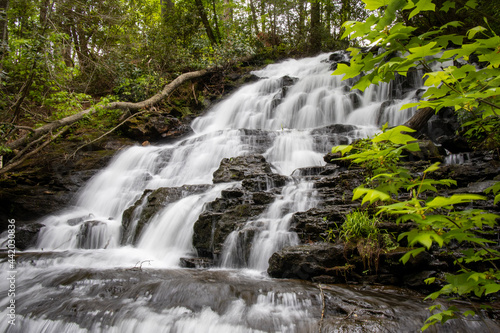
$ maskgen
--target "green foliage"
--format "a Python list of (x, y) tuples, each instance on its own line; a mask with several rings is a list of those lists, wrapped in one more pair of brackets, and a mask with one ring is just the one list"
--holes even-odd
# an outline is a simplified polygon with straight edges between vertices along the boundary
[[(376, 271), (378, 268), (378, 261), (380, 253), (392, 250), (400, 246), (395, 242), (393, 241), (390, 235), (381, 231), (378, 226), (380, 222), (378, 218), (370, 215), (366, 211), (360, 210), (356, 210), (346, 215), (339, 234), (339, 238), (347, 243), (352, 243), (356, 245), (358, 252), (362, 259), (365, 268), (368, 268), (367, 272), (374, 268)], [(330, 236), (332, 229), (329, 230), (329, 241), (334, 239)]]
[(373, 239), (377, 238), (380, 231), (377, 226), (379, 222), (376, 217), (370, 217), (367, 212), (357, 210), (352, 212), (345, 216), (345, 220), (341, 228), (339, 235), (340, 238), (347, 242), (353, 240), (355, 241), (361, 238), (369, 238)]
[(84, 109), (83, 103), (90, 103), (92, 99), (90, 95), (65, 91), (60, 91), (49, 95), (51, 96), (44, 100), (44, 105), (51, 108), (55, 109), (51, 117), (54, 120), (61, 119), (68, 116), (76, 113)]
[[(459, 244), (467, 248), (454, 260), (459, 269), (456, 274), (447, 274), (445, 285), (438, 291), (427, 297), (435, 300), (438, 296), (466, 296), (470, 294), (480, 297), (500, 291), (500, 271), (494, 263), (500, 259), (500, 252), (490, 247), (489, 243), (495, 243), (482, 236), (494, 231), (499, 215), (476, 209), (464, 209), (463, 205), (479, 200), (486, 200), (484, 196), (473, 194), (457, 194), (447, 197), (431, 194), (438, 192), (439, 187), (454, 185), (455, 181), (448, 179), (429, 179), (428, 175), (439, 169), (439, 163), (435, 163), (416, 176), (400, 165), (399, 158), (405, 149), (416, 149), (419, 145), (411, 146), (413, 138), (404, 132), (409, 130), (400, 126), (390, 130), (386, 130), (370, 140), (364, 140), (350, 146), (334, 147), (333, 151), (340, 151), (350, 154), (341, 158), (369, 167), (370, 175), (365, 183), (354, 190), (353, 200), (363, 198), (362, 203), (378, 204), (377, 215), (388, 215), (396, 217), (398, 223), (414, 222), (418, 227), (399, 235), (398, 240), (407, 239), (409, 246), (415, 247), (407, 252), (400, 260), (404, 263), (434, 245), (445, 248), (452, 244)], [(443, 323), (449, 319), (458, 317), (458, 310), (451, 307), (428, 318), (423, 330), (438, 322)], [(483, 272), (475, 272), (470, 265), (478, 262), (491, 264), (491, 269)], [(495, 202), (499, 201), (500, 182), (486, 190), (496, 195)], [(427, 280), (428, 284), (435, 280)]]
[(500, 37), (484, 19), (485, 26), (475, 26), (460, 34), (455, 32), (466, 25), (462, 22), (452, 21), (419, 34), (417, 23), (424, 12), (437, 10), (446, 11), (452, 18), (451, 11), (459, 13), (463, 9), (469, 9), (475, 5), (476, 1), (470, 1), (464, 6), (446, 1), (439, 9), (429, 0), (410, 1), (402, 0), (364, 0), (367, 9), (387, 9), (380, 14), (373, 14), (364, 22), (346, 22), (344, 37), (361, 40), (366, 44), (370, 44), (372, 50), (376, 46), (380, 47), (378, 53), (369, 52), (362, 54), (359, 48), (350, 48), (352, 57), (350, 66), (340, 64), (334, 74), (343, 74), (345, 79), (352, 78), (364, 73), (353, 88), (363, 90), (370, 85), (392, 80), (396, 74), (406, 76), (409, 71), (416, 68), (426, 71), (424, 76), (425, 84), (428, 88), (420, 102), (410, 105), (420, 108), (429, 107), (438, 111), (445, 107), (451, 107), (464, 118), (469, 118), (462, 125), (468, 129), (465, 134), (473, 141), (485, 148), (500, 147), (500, 138), (496, 130), (500, 121), (500, 55), (499, 51)]

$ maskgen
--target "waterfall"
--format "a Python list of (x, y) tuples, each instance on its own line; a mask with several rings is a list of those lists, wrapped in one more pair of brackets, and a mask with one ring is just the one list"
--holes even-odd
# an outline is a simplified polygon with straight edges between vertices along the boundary
[[(290, 175), (298, 168), (324, 165), (323, 156), (332, 146), (331, 140), (318, 145), (322, 137), (316, 134), (319, 128), (338, 123), (355, 125), (347, 136), (349, 140), (373, 134), (382, 123), (387, 122), (392, 125), (402, 122), (409, 118), (414, 110), (399, 111), (399, 107), (415, 97), (415, 93), (408, 93), (399, 100), (390, 99), (390, 105), (381, 105), (388, 102), (392, 90), (390, 82), (369, 88), (363, 93), (358, 91), (350, 92), (350, 80), (342, 81), (340, 76), (331, 76), (330, 64), (324, 60), (326, 55), (298, 60), (290, 60), (253, 72), (261, 80), (244, 86), (216, 106), (205, 115), (194, 120), (192, 126), (195, 134), (174, 144), (145, 147), (132, 147), (118, 154), (109, 165), (89, 182), (79, 194), (76, 204), (64, 213), (48, 217), (40, 222), (47, 226), (41, 231), (37, 248), (60, 250), (83, 248), (96, 249), (120, 247), (122, 213), (140, 198), (144, 190), (195, 184), (212, 184), (212, 175), (222, 159), (253, 153), (262, 153), (279, 174)], [(176, 234), (182, 231), (174, 226), (189, 225), (174, 221), (171, 216), (181, 214), (182, 208), (175, 206), (158, 213), (145, 231), (137, 247), (142, 249), (167, 248), (172, 249), (178, 246), (175, 240), (161, 239), (156, 235), (164, 233), (166, 223), (171, 223), (169, 232)], [(191, 226), (205, 201), (214, 196), (207, 194), (205, 200), (198, 194), (191, 198), (184, 198), (192, 208), (190, 219)], [(284, 189), (282, 201), (295, 200)], [(260, 131), (251, 139), (247, 132), (252, 130)], [(300, 191), (300, 183), (290, 192)], [(186, 245), (182, 245), (181, 253), (185, 253)], [(277, 221), (285, 216), (272, 218)], [(263, 214), (262, 220), (269, 219)], [(171, 264), (176, 259), (168, 259)]]
[[(315, 288), (291, 282), (277, 283), (265, 275), (268, 257), (285, 246), (299, 244), (298, 236), (289, 230), (292, 214), (316, 207), (318, 200), (312, 184), (303, 178), (291, 177), (265, 210), (231, 233), (225, 242), (218, 269), (202, 271), (180, 269), (179, 258), (197, 255), (192, 243), (194, 225), (208, 204), (220, 197), (222, 192), (240, 186), (241, 182), (213, 184), (213, 174), (223, 159), (252, 154), (262, 154), (278, 175), (293, 176), (296, 169), (324, 165), (323, 157), (333, 144), (350, 142), (354, 139), (374, 134), (383, 123), (400, 124), (409, 118), (415, 110), (398, 111), (400, 106), (414, 99), (416, 88), (391, 99), (392, 84), (382, 83), (363, 92), (350, 90), (352, 82), (333, 75), (326, 54), (311, 58), (284, 61), (253, 72), (259, 79), (240, 88), (192, 123), (194, 134), (175, 143), (145, 147), (133, 146), (121, 152), (79, 192), (74, 206), (38, 221), (46, 226), (40, 232), (37, 245), (18, 264), (18, 270), (24, 273), (18, 277), (20, 326), (9, 327), (2, 321), (0, 329), (9, 332), (141, 332), (150, 331), (175, 332), (316, 332), (321, 301)], [(162, 188), (174, 188), (176, 195), (151, 216), (138, 235), (134, 237), (151, 193)], [(133, 206), (128, 231), (123, 230), (124, 212)], [(0, 284), (5, 288), (7, 268), (4, 261)], [(333, 131), (334, 124), (344, 124), (342, 133)], [(249, 252), (241, 251), (244, 242), (253, 244)], [(6, 309), (6, 300), (1, 300), (0, 307)], [(208, 183), (206, 189), (195, 186)]]

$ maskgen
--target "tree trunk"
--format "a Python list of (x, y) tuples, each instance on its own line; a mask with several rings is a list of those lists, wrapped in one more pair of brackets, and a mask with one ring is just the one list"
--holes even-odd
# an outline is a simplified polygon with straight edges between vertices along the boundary
[(2, 69), (2, 61), (8, 52), (8, 20), (7, 13), (9, 5), (9, 0), (0, 0), (0, 73)]
[(224, 0), (224, 20), (227, 25), (231, 25), (233, 22), (233, 13), (234, 15), (232, 0)]
[(321, 15), (320, 10), (321, 9), (320, 5), (319, 0), (314, 0), (311, 4), (311, 12), (310, 35), (310, 53), (315, 54), (321, 51), (321, 24), (320, 19)]
[(48, 0), (43, 0), (41, 4), (40, 5), (40, 16), (39, 20), (40, 22), (40, 26), (43, 26), (45, 23), (48, 17), (49, 9), (50, 11), (49, 7), (50, 1)]
[(199, 15), (208, 37), (212, 45), (217, 45), (218, 43), (211, 27), (206, 14), (205, 9), (201, 0), (195, 0), (195, 4)]
[(261, 28), (261, 32), (265, 33), (266, 31), (266, 16), (265, 18), (266, 10), (266, 2), (261, 0), (260, 5), (260, 12)]
[(174, 2), (173, 4), (172, 0), (160, 0), (161, 11), (161, 15), (164, 21), (168, 23), (172, 17), (174, 15), (172, 15), (174, 11)]
[(255, 7), (254, 0), (249, 0), (249, 5), (251, 14), (250, 19), (250, 27), (253, 27), (256, 35), (259, 33), (259, 29), (257, 19), (256, 11)]
[(251, 25), (253, 25), (255, 30), (255, 34), (257, 35), (259, 34), (259, 30), (257, 18), (255, 6), (253, 0), (250, 0), (250, 6), (252, 22)]
[(215, 27), (215, 33), (216, 39), (219, 43), (221, 41), (220, 28), (219, 28), (217, 11), (216, 8), (216, 1), (214, 0), (212, 0), (213, 15), (213, 19)]
[(430, 118), (435, 114), (435, 110), (431, 108), (427, 107), (420, 109), (419, 109), (404, 125), (413, 129), (417, 131), (423, 128), (427, 123)]

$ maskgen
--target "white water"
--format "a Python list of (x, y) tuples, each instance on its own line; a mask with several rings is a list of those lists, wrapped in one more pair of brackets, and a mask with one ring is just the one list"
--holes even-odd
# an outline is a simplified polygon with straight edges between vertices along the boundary
[[(75, 269), (97, 269), (142, 267), (163, 268), (178, 268), (180, 257), (196, 255), (191, 242), (193, 226), (206, 203), (218, 197), (222, 190), (235, 184), (217, 185), (204, 193), (186, 196), (179, 201), (170, 203), (152, 217), (148, 225), (143, 231), (136, 246), (120, 246), (122, 213), (141, 197), (145, 189), (180, 186), (186, 184), (211, 184), (213, 174), (222, 159), (252, 153), (262, 153), (279, 174), (290, 175), (298, 168), (324, 165), (323, 156), (330, 148), (315, 141), (312, 130), (340, 122), (359, 126), (349, 135), (349, 140), (373, 134), (382, 121), (394, 125), (405, 121), (414, 110), (398, 113), (399, 106), (408, 102), (410, 97), (395, 102), (388, 112), (378, 116), (378, 110), (390, 92), (390, 86), (386, 84), (369, 89), (363, 94), (351, 92), (345, 82), (331, 74), (328, 63), (321, 61), (328, 57), (323, 55), (313, 58), (287, 61), (253, 72), (262, 79), (241, 88), (191, 124), (195, 134), (174, 144), (145, 147), (132, 147), (118, 154), (109, 165), (93, 178), (78, 194), (75, 206), (40, 221), (44, 225), (35, 251), (59, 251), (62, 255), (37, 261), (35, 266), (25, 263), (20, 265), (19, 286), (30, 285), (29, 289), (19, 293), (25, 297), (43, 289), (43, 274), (55, 275)], [(141, 302), (148, 303), (147, 298), (131, 305), (131, 312), (120, 312), (120, 318), (112, 321), (112, 326), (102, 327), (97, 322), (84, 329), (78, 324), (55, 320), (46, 320), (35, 315), (30, 319), (25, 318), (24, 328), (0, 327), (9, 332), (78, 332), (83, 331), (134, 332), (156, 331), (173, 332), (243, 332), (258, 331), (249, 323), (263, 319), (273, 322), (274, 331), (299, 332), (307, 326), (296, 326), (291, 318), (307, 318), (307, 303), (294, 301), (296, 294), (284, 295), (282, 301), (276, 302), (274, 292), (258, 295), (256, 303), (244, 306), (241, 299), (234, 300), (230, 311), (214, 312), (209, 306), (196, 310), (180, 307), (171, 307), (159, 312), (146, 309)], [(284, 246), (298, 243), (298, 237), (287, 229), (293, 212), (308, 210), (316, 205), (315, 193), (309, 183), (299, 182), (286, 185), (275, 202), (264, 212), (228, 238), (221, 260), (223, 267), (246, 267), (262, 272), (266, 271), (269, 257)], [(238, 252), (239, 236), (255, 225), (259, 227), (253, 239), (253, 248), (249, 257), (242, 259)], [(285, 74), (297, 82), (282, 90), (282, 78)], [(3, 266), (0, 280), (3, 288), (7, 269)], [(259, 134), (248, 135), (245, 130), (260, 130)], [(269, 144), (260, 143), (260, 136), (268, 138)], [(6, 303), (2, 299), (0, 306), (4, 310)]]

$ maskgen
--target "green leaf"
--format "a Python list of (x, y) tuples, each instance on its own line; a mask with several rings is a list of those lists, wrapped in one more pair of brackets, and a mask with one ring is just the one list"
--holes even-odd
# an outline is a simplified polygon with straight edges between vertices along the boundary
[(432, 172), (438, 170), (439, 168), (440, 162), (437, 162), (435, 163), (427, 168), (428, 169), (424, 170), (424, 173)]
[(500, 291), (500, 284), (494, 283), (489, 284), (485, 285), (485, 295), (487, 295), (491, 293), (494, 293)]
[(361, 71), (364, 66), (363, 64), (355, 64), (351, 63), (351, 66), (350, 66), (343, 64), (339, 64), (337, 68), (333, 73), (333, 75), (342, 75), (343, 73), (344, 77), (341, 79), (343, 80), (347, 80), (345, 79), (353, 78), (361, 74)]
[(420, 247), (409, 251), (402, 256), (399, 260), (404, 264), (406, 264), (411, 257), (415, 257), (420, 253), (424, 251), (425, 251), (425, 249), (424, 247)]
[(416, 5), (416, 8), (410, 13), (409, 18), (410, 19), (414, 16), (418, 14), (423, 11), (433, 11), (435, 10), (435, 6), (432, 2), (432, 0), (419, 0)]
[(464, 317), (466, 317), (470, 315), (470, 316), (474, 316), (475, 314), (475, 312), (471, 310), (467, 310), (469, 311), (465, 311), (463, 314)]
[(500, 63), (500, 53), (496, 52), (489, 52), (491, 53), (481, 55), (478, 57), (479, 61), (485, 62), (489, 62), (491, 64), (488, 67), (492, 66), (494, 68), (499, 67)]
[(429, 42), (428, 44), (421, 46), (410, 48), (409, 47), (409, 51), (412, 53), (405, 58), (410, 59), (412, 59), (410, 60), (425, 58), (426, 56), (430, 56), (438, 53), (441, 52), (441, 48), (435, 48), (433, 47), (437, 45), (437, 42)]
[(415, 107), (420, 105), (420, 102), (415, 102), (417, 103), (408, 103), (403, 105), (400, 109), (401, 110), (403, 110)]
[(340, 145), (332, 148), (331, 152), (334, 153), (340, 152), (342, 156), (351, 151), (354, 148), (350, 145)]
[(481, 26), (477, 26), (467, 31), (467, 38), (469, 39), (473, 39), (476, 34), (483, 31), (486, 31), (487, 29)]
[(441, 9), (439, 10), (446, 12), (448, 12), (450, 8), (455, 8), (455, 2), (453, 1), (446, 1), (443, 5)]
[(379, 8), (390, 4), (392, 0), (363, 0), (366, 6), (364, 7), (369, 10), (375, 10)]
[(362, 203), (363, 204), (369, 200), (370, 204), (374, 202), (379, 200), (381, 201), (385, 201), (390, 199), (389, 195), (383, 192), (372, 189), (362, 188), (357, 187), (359, 188), (354, 189), (353, 193), (353, 197), (352, 199), (353, 201), (358, 199), (364, 196)]
[(411, 141), (417, 140), (411, 136), (400, 132), (415, 132), (415, 130), (405, 126), (398, 126), (378, 135), (371, 141), (374, 142), (389, 141), (396, 144), (406, 144)]
[(474, 9), (477, 7), (477, 0), (469, 0), (466, 4), (465, 6)]
[(455, 205), (455, 204), (466, 203), (470, 202), (474, 200), (485, 200), (487, 199), (483, 196), (472, 194), (456, 194), (449, 197), (444, 197), (440, 196), (435, 198), (431, 201), (426, 204), (428, 205), (426, 206), (435, 208), (440, 207), (445, 207)]
[(429, 285), (430, 284), (434, 283), (436, 278), (434, 277), (430, 277), (432, 278), (428, 278), (424, 280), (425, 284)]

